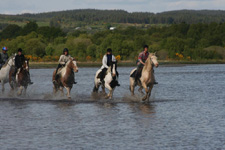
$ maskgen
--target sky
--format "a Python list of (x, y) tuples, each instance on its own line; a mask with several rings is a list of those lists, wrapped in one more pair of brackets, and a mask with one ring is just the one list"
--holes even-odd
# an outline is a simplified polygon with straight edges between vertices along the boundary
[(106, 9), (111, 10), (118, 9), (125, 10), (129, 12), (150, 12), (157, 13), (166, 11), (186, 9), (199, 10), (205, 9), (216, 10), (225, 10), (225, 0), (0, 0), (0, 14), (13, 14), (32, 13), (36, 13), (67, 10), (80, 9)]

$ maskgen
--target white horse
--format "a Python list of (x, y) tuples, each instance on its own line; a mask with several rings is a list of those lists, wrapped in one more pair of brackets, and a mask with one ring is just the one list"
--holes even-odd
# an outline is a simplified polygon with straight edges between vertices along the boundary
[(156, 58), (155, 53), (150, 53), (147, 59), (143, 68), (142, 73), (140, 79), (141, 80), (138, 80), (136, 84), (134, 75), (136, 70), (137, 69), (133, 69), (130, 74), (130, 90), (132, 95), (134, 95), (134, 89), (137, 84), (140, 87), (138, 91), (142, 93), (143, 93), (142, 90), (144, 88), (146, 93), (144, 97), (142, 99), (144, 102), (147, 99), (149, 102), (149, 98), (151, 94), (151, 91), (155, 82), (154, 72), (153, 67), (158, 67), (159, 63), (158, 64), (157, 57)]
[(105, 98), (109, 98), (112, 99), (113, 93), (114, 90), (117, 85), (118, 87), (118, 77), (116, 72), (117, 66), (117, 62), (112, 62), (110, 66), (107, 70), (106, 75), (104, 79), (104, 83), (102, 85), (102, 83), (98, 77), (99, 73), (103, 70), (99, 69), (96, 73), (95, 78), (94, 84), (95, 83), (93, 90), (93, 93), (98, 93), (98, 90), (101, 85), (102, 87), (102, 91), (105, 95), (106, 94), (105, 90), (105, 86), (109, 91), (109, 92)]
[(15, 56), (11, 56), (6, 62), (3, 66), (0, 71), (0, 81), (2, 84), (2, 91), (3, 93), (5, 89), (4, 86), (5, 83), (9, 82), (9, 73), (13, 65), (14, 67), (15, 63)]

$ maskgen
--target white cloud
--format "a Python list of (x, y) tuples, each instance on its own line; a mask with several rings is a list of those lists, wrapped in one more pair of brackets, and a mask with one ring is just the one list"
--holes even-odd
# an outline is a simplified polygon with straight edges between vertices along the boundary
[(172, 10), (187, 9), (218, 9), (225, 10), (225, 0), (0, 0), (0, 13), (14, 14), (21, 13), (28, 13), (26, 12), (35, 13), (64, 10), (93, 8), (98, 9), (119, 9), (126, 10), (130, 12), (138, 11), (139, 12), (160, 12)]

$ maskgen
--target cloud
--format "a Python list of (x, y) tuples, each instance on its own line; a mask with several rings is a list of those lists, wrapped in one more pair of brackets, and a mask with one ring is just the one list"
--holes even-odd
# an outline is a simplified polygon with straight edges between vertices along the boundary
[(0, 0), (1, 2), (0, 9), (0, 13), (14, 14), (23, 13), (28, 13), (26, 12), (35, 13), (64, 10), (79, 9), (85, 9), (89, 8), (98, 9), (119, 9), (126, 10), (130, 12), (160, 12), (173, 10), (186, 9), (225, 9), (225, 0)]

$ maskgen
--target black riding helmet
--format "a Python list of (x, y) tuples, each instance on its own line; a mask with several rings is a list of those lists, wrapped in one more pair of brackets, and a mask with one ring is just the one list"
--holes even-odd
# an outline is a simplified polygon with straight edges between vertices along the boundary
[(69, 51), (68, 48), (64, 48), (63, 53), (64, 55), (65, 53), (66, 51), (69, 55)]
[(19, 47), (18, 52), (22, 52), (22, 49), (20, 48)]
[(149, 45), (144, 45), (143, 49), (144, 47), (144, 49), (149, 47), (147, 46)]
[(109, 48), (108, 47), (107, 52), (112, 52), (112, 50), (113, 49)]

